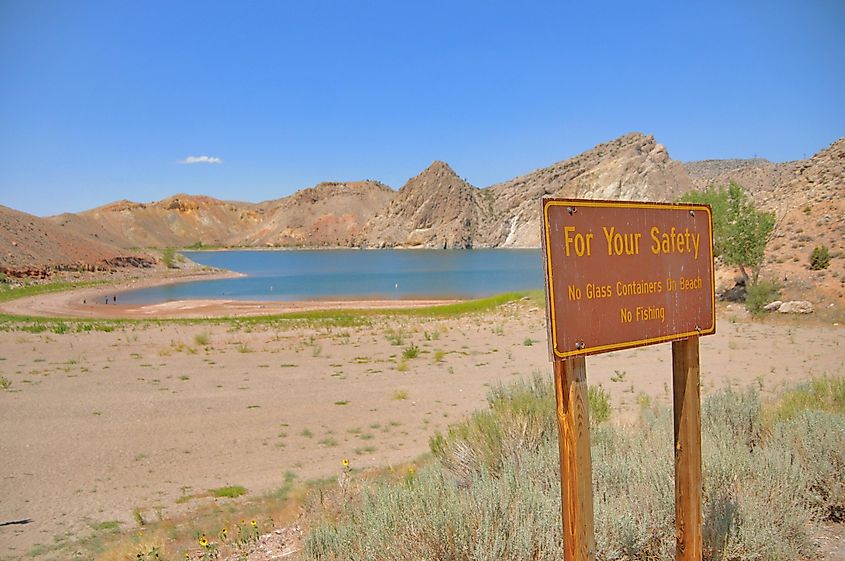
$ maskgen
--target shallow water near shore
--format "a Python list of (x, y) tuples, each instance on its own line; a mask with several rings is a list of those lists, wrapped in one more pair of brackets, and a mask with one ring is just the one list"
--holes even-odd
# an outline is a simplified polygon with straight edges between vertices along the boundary
[(365, 299), (454, 299), (477, 298), (505, 292), (542, 289), (543, 284), (542, 259), (539, 249), (430, 250), (370, 250), (340, 249), (336, 250), (247, 250), (182, 252), (186, 257), (203, 265), (240, 272), (247, 276), (236, 278), (207, 280), (158, 286), (124, 292), (118, 296), (121, 303), (148, 304), (180, 300), (208, 299), (284, 301)]

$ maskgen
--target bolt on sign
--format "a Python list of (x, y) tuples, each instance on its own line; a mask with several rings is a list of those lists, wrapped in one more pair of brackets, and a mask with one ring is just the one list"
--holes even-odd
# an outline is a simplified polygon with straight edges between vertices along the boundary
[(543, 242), (550, 314), (550, 345), (553, 357), (562, 358), (579, 355), (586, 355), (715, 333), (715, 320), (712, 219), (708, 205), (614, 202), (548, 198), (543, 201)]

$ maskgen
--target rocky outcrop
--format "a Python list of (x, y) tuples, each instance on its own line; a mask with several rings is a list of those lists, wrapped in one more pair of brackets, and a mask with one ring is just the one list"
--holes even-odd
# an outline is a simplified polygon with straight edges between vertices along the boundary
[(538, 247), (540, 243), (540, 202), (543, 196), (569, 197), (595, 199), (672, 201), (692, 188), (692, 184), (681, 164), (670, 159), (667, 150), (652, 137), (637, 133), (632, 133), (600, 145), (575, 157), (486, 189), (484, 200), (489, 209), (489, 219), (483, 225), (480, 237), (486, 247)]
[(369, 247), (385, 247), (472, 248), (475, 244), (479, 225), (484, 219), (480, 191), (459, 177), (446, 162), (435, 161), (421, 173), (407, 182), (399, 191), (388, 206), (369, 221), (357, 244)]
[(778, 313), (793, 314), (806, 314), (813, 313), (814, 309), (813, 305), (808, 301), (788, 301), (782, 303), (777, 309)]

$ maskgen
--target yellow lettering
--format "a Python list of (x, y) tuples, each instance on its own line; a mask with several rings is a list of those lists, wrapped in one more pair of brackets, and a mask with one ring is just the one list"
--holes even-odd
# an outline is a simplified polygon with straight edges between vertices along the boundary
[(609, 232), (606, 227), (602, 227), (604, 234), (606, 238), (607, 242), (608, 255), (612, 255), (612, 238), (615, 231), (615, 227), (611, 227)]
[(615, 231), (615, 227), (611, 227), (609, 231), (606, 227), (602, 227), (607, 243), (608, 255), (639, 255), (639, 241), (642, 236), (642, 233), (619, 233)]
[(654, 244), (651, 248), (652, 253), (656, 255), (660, 255), (660, 242), (658, 237), (660, 232), (659, 227), (653, 226), (650, 231), (650, 234)]
[(579, 233), (575, 233), (575, 227), (571, 226), (564, 227), (565, 251), (567, 257), (571, 256), (571, 248), (577, 256), (591, 255), (591, 242), (595, 234), (589, 233), (585, 235)]

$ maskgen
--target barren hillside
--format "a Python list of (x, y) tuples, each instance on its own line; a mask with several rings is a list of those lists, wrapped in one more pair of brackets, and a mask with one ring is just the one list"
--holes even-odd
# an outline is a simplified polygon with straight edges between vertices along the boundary
[(222, 201), (211, 197), (179, 194), (153, 203), (139, 203), (127, 201), (119, 201), (75, 215), (65, 214), (50, 218), (57, 223), (75, 229), (81, 233), (124, 247), (183, 247), (200, 242), (207, 245), (229, 245), (257, 226), (264, 218), (263, 213), (253, 204)]
[[(776, 212), (777, 225), (767, 251), (763, 275), (788, 286), (796, 297), (801, 295), (801, 290), (819, 288), (824, 292), (841, 300), (845, 294), (845, 195), (845, 137), (808, 159), (776, 164), (763, 159), (741, 160), (713, 160), (685, 163), (685, 167), (697, 189), (711, 185), (727, 186), (732, 180), (742, 186), (760, 208)], [(811, 253), (816, 246), (827, 246), (833, 258), (827, 270), (811, 271), (809, 267)]]
[(772, 194), (775, 189), (790, 179), (794, 172), (795, 162), (777, 164), (764, 159), (749, 159), (707, 160), (683, 163), (696, 189), (702, 189), (711, 185), (726, 186), (731, 181), (738, 183), (749, 193), (756, 198), (763, 198)]
[[(777, 212), (779, 223), (774, 238), (767, 249), (766, 264), (784, 280), (809, 288), (819, 288), (842, 299), (845, 294), (845, 200), (845, 137), (815, 155), (811, 159), (794, 163), (794, 171), (789, 179), (774, 189), (770, 196), (759, 197), (760, 206)], [(823, 245), (828, 248), (832, 257), (829, 268), (825, 270), (809, 271), (810, 258), (814, 247)]]
[(145, 267), (150, 266), (155, 262), (152, 258), (141, 253), (125, 251), (112, 245), (100, 242), (72, 232), (67, 228), (54, 224), (47, 220), (0, 205), (0, 272), (10, 276), (23, 277), (45, 277), (55, 270), (107, 270), (126, 266)]
[(247, 235), (234, 241), (235, 245), (256, 246), (260, 245), (290, 247), (348, 246), (361, 232), (364, 226), (378, 210), (386, 207), (397, 193), (382, 183), (368, 180), (359, 182), (341, 182), (321, 183), (314, 187), (301, 190), (288, 197), (262, 203), (257, 205), (264, 217), (260, 224)]

